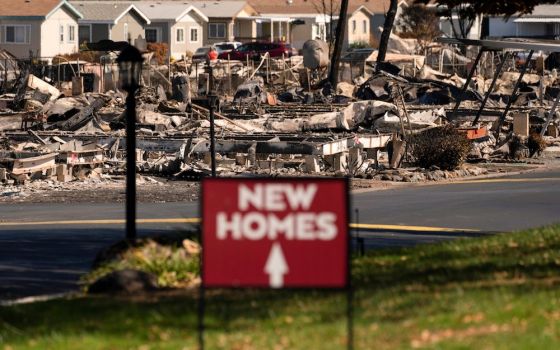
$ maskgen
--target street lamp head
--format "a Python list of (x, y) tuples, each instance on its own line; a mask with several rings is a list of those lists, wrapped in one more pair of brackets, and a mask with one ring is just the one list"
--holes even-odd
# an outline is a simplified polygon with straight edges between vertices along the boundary
[(130, 92), (130, 91), (135, 92), (139, 87), (139, 83), (141, 78), (143, 59), (142, 55), (138, 49), (131, 45), (127, 45), (121, 52), (116, 61), (119, 65), (120, 85), (125, 91)]

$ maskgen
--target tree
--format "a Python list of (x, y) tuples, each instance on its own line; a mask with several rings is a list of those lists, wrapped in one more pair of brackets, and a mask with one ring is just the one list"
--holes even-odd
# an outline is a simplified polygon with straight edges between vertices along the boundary
[(380, 63), (384, 62), (385, 60), (388, 44), (395, 19), (398, 7), (398, 0), (391, 0), (390, 3), (389, 9), (385, 17), (382, 35), (381, 36), (378, 51), (376, 70), (379, 71), (380, 67)]
[(345, 34), (347, 17), (348, 3), (349, 0), (341, 0), (340, 14), (336, 30), (336, 39), (332, 55), (331, 62), (331, 66), (329, 74), (329, 81), (335, 90), (337, 86), (338, 76), (338, 66)]
[(448, 19), (451, 26), (452, 31), (455, 38), (466, 38), (468, 37), (475, 20), (478, 14), (472, 12), (473, 10), (470, 4), (466, 3), (458, 3), (452, 8), (446, 8), (440, 11), (440, 14)]
[(440, 36), (441, 32), (439, 29), (439, 17), (434, 9), (421, 4), (414, 4), (404, 8), (397, 22), (397, 28), (400, 36), (404, 38), (411, 38), (416, 39), (422, 51), (424, 51), (428, 44), (434, 41), (434, 39)]
[(334, 32), (334, 19), (338, 16), (340, 8), (340, 1), (334, 0), (314, 0), (313, 5), (316, 11), (324, 16), (324, 18), (329, 18), (329, 29), (327, 41), (329, 48), (329, 55), (332, 53), (333, 45), (335, 41)]

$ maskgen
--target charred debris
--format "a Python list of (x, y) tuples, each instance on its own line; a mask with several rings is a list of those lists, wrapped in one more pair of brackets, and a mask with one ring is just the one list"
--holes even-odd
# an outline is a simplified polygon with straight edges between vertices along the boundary
[[(456, 171), (463, 175), (477, 175), (483, 171), (461, 166), (465, 162), (520, 162), (539, 155), (547, 146), (558, 145), (559, 114), (556, 109), (560, 90), (557, 71), (558, 57), (538, 45), (498, 44), (481, 41), (439, 43), (430, 48), (425, 55), (414, 55), (407, 40), (393, 38), (393, 49), (381, 70), (375, 71), (376, 50), (351, 50), (341, 57), (337, 87), (327, 83), (328, 48), (324, 43), (309, 40), (300, 56), (271, 58), (267, 55), (244, 61), (221, 60), (195, 63), (187, 59), (160, 65), (148, 52), (143, 72), (143, 86), (137, 94), (137, 170), (142, 173), (174, 178), (197, 179), (210, 173), (209, 107), (208, 94), (218, 95), (215, 113), (217, 168), (220, 176), (258, 174), (271, 176), (296, 175), (348, 176), (398, 181), (438, 180), (437, 172)], [(18, 60), (5, 51), (0, 53), (0, 180), (3, 184), (21, 184), (34, 179), (51, 179), (62, 182), (123, 174), (126, 139), (124, 132), (125, 122), (124, 93), (118, 89), (118, 70), (111, 53), (95, 63), (77, 60), (42, 63), (41, 59)], [(518, 60), (520, 49), (532, 53), (524, 61)]]

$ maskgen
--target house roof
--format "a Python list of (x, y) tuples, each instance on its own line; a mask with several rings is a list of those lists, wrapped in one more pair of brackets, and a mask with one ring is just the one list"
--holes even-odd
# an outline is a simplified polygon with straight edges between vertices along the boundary
[[(116, 0), (112, 1), (103, 1), (107, 3), (122, 5), (123, 3), (130, 4), (134, 4), (145, 9), (141, 4), (146, 3), (156, 4), (158, 6), (154, 6), (154, 13), (158, 16), (162, 16), (171, 6), (177, 10), (181, 5), (185, 10), (188, 6), (192, 6), (202, 12), (206, 17), (223, 18), (235, 18), (243, 10), (249, 7), (250, 12), (256, 12), (248, 2), (243, 0), (166, 0), (154, 1), (142, 0), (138, 1), (122, 0)], [(76, 0), (72, 2), (76, 4), (85, 3), (99, 3), (99, 1), (83, 0)], [(160, 8), (157, 11), (155, 8), (156, 7)], [(175, 13), (178, 15), (181, 13)]]
[(560, 5), (538, 5), (533, 9), (532, 13), (523, 15), (522, 17), (559, 17), (560, 15)]
[[(255, 9), (262, 14), (318, 14), (330, 11), (329, 10), (325, 11), (321, 8), (320, 2), (311, 0), (291, 0), (291, 4), (288, 0), (247, 0)], [(390, 0), (349, 0), (348, 9), (348, 13), (353, 13), (363, 6), (373, 14), (385, 14), (389, 8)], [(336, 15), (338, 15), (339, 7), (339, 3), (337, 0), (335, 11)], [(329, 4), (328, 0), (326, 3)]]
[(110, 23), (115, 24), (124, 16), (131, 11), (136, 12), (147, 24), (151, 23), (150, 19), (133, 4), (127, 2), (103, 1), (73, 1), (72, 5), (80, 11), (83, 15), (83, 22), (100, 23)]
[(82, 14), (73, 6), (65, 0), (0, 0), (0, 18), (13, 17), (32, 17), (47, 18), (59, 8), (64, 7), (74, 14), (78, 18), (82, 18)]
[(151, 21), (160, 20), (167, 20), (178, 21), (187, 14), (192, 11), (205, 21), (208, 21), (208, 17), (200, 10), (192, 5), (186, 5), (185, 3), (181, 2), (142, 1), (135, 4)]
[[(204, 1), (188, 1), (184, 1), (185, 4), (189, 4), (194, 6), (204, 13), (207, 17), (222, 18), (228, 18), (237, 17), (238, 14), (247, 7), (248, 3), (245, 1), (230, 0)], [(255, 11), (251, 5), (249, 5), (250, 9), (251, 10)]]

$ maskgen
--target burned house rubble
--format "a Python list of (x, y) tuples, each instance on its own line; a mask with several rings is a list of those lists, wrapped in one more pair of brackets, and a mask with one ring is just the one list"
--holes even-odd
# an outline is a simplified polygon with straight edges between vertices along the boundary
[[(418, 182), (485, 173), (476, 163), (527, 161), (559, 145), (560, 114), (557, 110), (560, 93), (559, 76), (550, 53), (558, 49), (552, 44), (492, 42), (486, 41), (440, 42), (424, 56), (393, 52), (381, 69), (376, 69), (376, 51), (350, 53), (342, 58), (337, 87), (324, 80), (329, 59), (311, 54), (286, 58), (262, 57), (245, 61), (220, 60), (196, 63), (186, 59), (159, 66), (149, 53), (143, 68), (143, 86), (137, 94), (137, 137), (136, 166), (139, 173), (174, 178), (197, 179), (210, 173), (210, 108), (215, 116), (217, 172), (221, 176), (259, 174), (271, 176), (296, 175), (348, 176), (381, 180)], [(38, 62), (17, 60), (3, 51), (0, 60), (0, 181), (5, 185), (24, 184), (37, 178), (63, 182), (122, 175), (125, 169), (126, 123), (125, 94), (118, 89), (118, 69), (110, 58), (95, 63), (79, 61), (59, 62), (56, 67)], [(469, 146), (463, 160), (475, 164), (447, 169), (437, 164), (419, 166), (417, 142), (427, 130), (450, 126), (456, 131), (455, 138), (467, 140)], [(518, 62), (514, 50), (526, 50), (531, 53), (525, 62)], [(209, 93), (218, 95), (218, 103), (210, 106)]]

